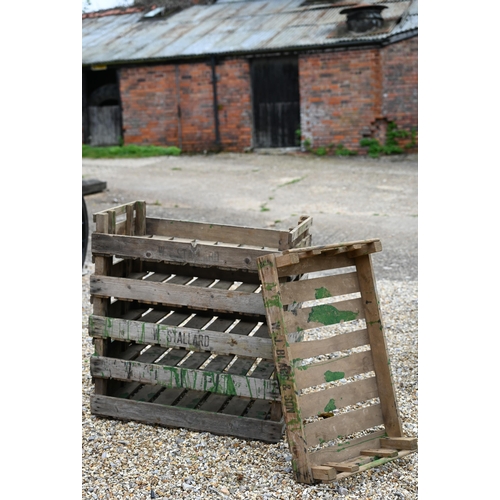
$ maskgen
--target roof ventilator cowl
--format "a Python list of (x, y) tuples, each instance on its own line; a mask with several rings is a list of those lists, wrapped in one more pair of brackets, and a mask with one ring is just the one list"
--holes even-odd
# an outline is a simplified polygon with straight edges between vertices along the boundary
[(377, 4), (378, 5), (361, 4), (341, 10), (340, 13), (347, 15), (347, 27), (349, 31), (357, 33), (367, 33), (382, 28), (384, 21), (381, 12), (388, 6)]

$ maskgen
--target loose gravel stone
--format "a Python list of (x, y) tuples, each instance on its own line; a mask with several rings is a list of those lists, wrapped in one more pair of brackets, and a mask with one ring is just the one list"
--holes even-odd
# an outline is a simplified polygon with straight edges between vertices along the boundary
[[(111, 500), (178, 499), (250, 499), (259, 500), (272, 499), (293, 500), (308, 499), (377, 500), (398, 499), (410, 500), (418, 498), (418, 452), (369, 470), (329, 484), (306, 485), (294, 482), (291, 466), (291, 455), (285, 439), (275, 444), (243, 440), (228, 436), (218, 436), (203, 432), (194, 432), (184, 429), (171, 429), (91, 416), (89, 402), (93, 389), (89, 368), (89, 359), (93, 352), (93, 345), (88, 336), (87, 323), (91, 310), (89, 288), (89, 278), (94, 269), (92, 264), (86, 264), (82, 277), (82, 498)], [(399, 408), (405, 435), (418, 436), (418, 306), (416, 281), (407, 282), (379, 280), (377, 285)]]

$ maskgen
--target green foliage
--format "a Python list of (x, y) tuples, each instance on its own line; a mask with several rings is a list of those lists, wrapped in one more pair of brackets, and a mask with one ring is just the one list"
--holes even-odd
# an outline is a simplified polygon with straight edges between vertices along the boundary
[(385, 145), (381, 145), (378, 140), (371, 138), (364, 138), (360, 140), (360, 146), (368, 148), (368, 155), (373, 158), (377, 158), (382, 154), (388, 155), (395, 154), (400, 154), (404, 152), (404, 150), (398, 143), (397, 139), (405, 139), (411, 136), (411, 142), (404, 147), (410, 148), (416, 145), (416, 130), (414, 129), (410, 132), (398, 128), (394, 122), (389, 122), (387, 126)]
[(302, 136), (302, 132), (301, 129), (297, 129), (296, 131), (295, 129), (295, 139), (296, 145), (300, 145)]
[(324, 147), (319, 147), (312, 152), (318, 156), (325, 156), (327, 154), (328, 150)]
[(339, 144), (336, 148), (335, 150), (335, 154), (339, 156), (352, 156), (357, 155), (357, 152), (344, 147), (343, 144)]
[(135, 158), (170, 155), (173, 156), (177, 156), (181, 154), (181, 150), (175, 146), (165, 147), (158, 146), (136, 145), (133, 144), (129, 145), (124, 145), (105, 147), (94, 147), (87, 145), (82, 145), (82, 158)]

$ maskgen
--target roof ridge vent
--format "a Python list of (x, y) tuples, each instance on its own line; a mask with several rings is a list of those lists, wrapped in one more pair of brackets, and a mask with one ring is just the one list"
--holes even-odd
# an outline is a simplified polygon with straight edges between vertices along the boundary
[(379, 4), (359, 4), (352, 7), (349, 7), (340, 11), (341, 14), (345, 14), (347, 17), (347, 27), (349, 31), (357, 33), (367, 33), (379, 29), (383, 26), (384, 20), (381, 13), (387, 6)]

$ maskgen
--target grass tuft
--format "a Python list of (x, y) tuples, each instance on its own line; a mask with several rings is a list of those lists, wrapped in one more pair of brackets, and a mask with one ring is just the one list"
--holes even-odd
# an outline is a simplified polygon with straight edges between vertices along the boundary
[(82, 145), (82, 158), (138, 158), (169, 155), (173, 156), (177, 156), (181, 154), (181, 150), (174, 146), (167, 147), (157, 146), (141, 145), (129, 144), (131, 145), (103, 147), (95, 147), (87, 145)]

